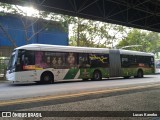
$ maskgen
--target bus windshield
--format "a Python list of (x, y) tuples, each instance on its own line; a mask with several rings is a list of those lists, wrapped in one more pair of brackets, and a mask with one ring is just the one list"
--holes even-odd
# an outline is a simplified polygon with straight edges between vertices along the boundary
[(15, 68), (16, 56), (16, 51), (14, 51), (11, 56), (9, 62), (7, 69), (9, 70), (13, 68), (14, 66)]

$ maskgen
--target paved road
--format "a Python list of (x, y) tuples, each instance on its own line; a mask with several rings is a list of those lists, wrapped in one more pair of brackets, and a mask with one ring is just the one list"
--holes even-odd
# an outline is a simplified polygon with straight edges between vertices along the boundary
[[(138, 111), (149, 111), (150, 114), (154, 113), (160, 116), (160, 112), (155, 112), (160, 110), (160, 75), (151, 75), (141, 79), (112, 79), (100, 81), (73, 82), (58, 83), (51, 85), (38, 85), (33, 83), (23, 84), (12, 84), (6, 83), (0, 84), (0, 99), (1, 99), (0, 106), (0, 111), (15, 111), (15, 110), (20, 112), (25, 111), (37, 112), (38, 110), (44, 116), (48, 116), (42, 112), (45, 111), (50, 111), (52, 112), (48, 115), (53, 117), (42, 118), (47, 120), (50, 119), (62, 119), (68, 120), (73, 119), (82, 120), (80, 119), (93, 120), (101, 119), (105, 120), (110, 119), (119, 120), (120, 118), (116, 117), (109, 117), (111, 118), (101, 117), (97, 117), (102, 115), (105, 116), (107, 111), (114, 111), (110, 116), (115, 116), (118, 114), (122, 116), (130, 113), (130, 116)], [(147, 120), (159, 120), (159, 117), (122, 117), (121, 120), (133, 120), (137, 119), (142, 120), (140, 119)], [(27, 98), (25, 99), (21, 99), (15, 100), (5, 101), (3, 100), (16, 99), (18, 98)], [(37, 97), (40, 96), (45, 96), (47, 95), (51, 95), (51, 97)], [(61, 112), (63, 111), (70, 111), (67, 113)], [(31, 97), (29, 101), (24, 101)], [(115, 111), (121, 112), (123, 113), (116, 113)], [(68, 115), (73, 117), (71, 118), (66, 116)], [(60, 97), (53, 97), (55, 96), (62, 96)], [(6, 102), (8, 104), (2, 104)], [(145, 114), (143, 112), (139, 114)], [(61, 117), (55, 117), (59, 115)], [(56, 114), (53, 112), (57, 111)], [(67, 94), (68, 96), (63, 95)], [(122, 111), (125, 111), (124, 114)], [(89, 112), (82, 112), (87, 111)], [(88, 116), (90, 117), (83, 117)], [(129, 111), (129, 113), (126, 112)]]
[(100, 81), (83, 81), (65, 82), (60, 82), (53, 84), (47, 84), (43, 85), (32, 83), (15, 84), (9, 83), (1, 83), (0, 86), (0, 99), (1, 101), (6, 100), (16, 99), (20, 98), (39, 97), (39, 96), (56, 95), (60, 95), (83, 92), (89, 91), (100, 90), (115, 88), (118, 88), (126, 86), (134, 86), (147, 84), (160, 83), (160, 75), (148, 75), (141, 79), (135, 78), (126, 79), (118, 78), (107, 79)]

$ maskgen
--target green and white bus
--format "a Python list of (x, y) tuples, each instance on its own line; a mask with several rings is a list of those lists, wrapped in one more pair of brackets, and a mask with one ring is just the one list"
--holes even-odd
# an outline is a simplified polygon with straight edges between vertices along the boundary
[(32, 81), (46, 83), (52, 83), (56, 81), (63, 80), (79, 79), (86, 80), (90, 79), (93, 80), (100, 80), (103, 78), (117, 77), (121, 77), (128, 78), (132, 76), (140, 78), (147, 74), (153, 74), (155, 71), (154, 58), (154, 54), (150, 53), (141, 52), (118, 49), (94, 48), (84, 47), (62, 46), (57, 45), (37, 44), (28, 44), (14, 49), (9, 62), (6, 75), (7, 80), (18, 82), (24, 81), (24, 82), (28, 81)]

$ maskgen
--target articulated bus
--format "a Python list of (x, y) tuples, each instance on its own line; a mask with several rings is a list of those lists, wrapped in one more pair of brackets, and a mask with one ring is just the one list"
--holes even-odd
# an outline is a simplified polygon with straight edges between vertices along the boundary
[(103, 78), (117, 77), (121, 77), (128, 78), (132, 76), (140, 78), (147, 74), (152, 74), (155, 72), (154, 55), (155, 54), (142, 52), (117, 49), (95, 48), (84, 47), (62, 46), (57, 45), (37, 44), (29, 44), (14, 49), (9, 62), (6, 75), (7, 80), (15, 82), (21, 82), (32, 81), (46, 83), (54, 83), (55, 81), (64, 80), (78, 79), (87, 80), (89, 79), (94, 80), (100, 80)]

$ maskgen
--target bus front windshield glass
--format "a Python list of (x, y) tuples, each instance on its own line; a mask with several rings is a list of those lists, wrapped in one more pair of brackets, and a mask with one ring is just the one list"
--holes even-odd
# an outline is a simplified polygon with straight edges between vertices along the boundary
[(13, 68), (14, 66), (15, 68), (16, 56), (16, 52), (13, 52), (10, 58), (10, 60), (7, 68), (8, 70)]

